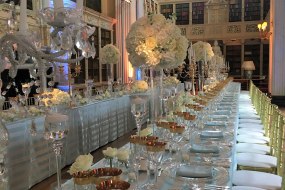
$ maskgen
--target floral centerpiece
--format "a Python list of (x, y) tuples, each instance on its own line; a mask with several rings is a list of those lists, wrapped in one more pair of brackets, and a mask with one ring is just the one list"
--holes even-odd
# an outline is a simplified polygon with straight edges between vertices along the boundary
[(131, 86), (131, 92), (133, 93), (140, 92), (144, 92), (148, 90), (148, 86), (147, 82), (142, 80), (138, 80), (138, 81), (133, 82)]
[(193, 50), (195, 53), (195, 58), (197, 62), (202, 61), (208, 62), (214, 55), (214, 53), (210, 44), (206, 42), (199, 41), (192, 45)]
[(152, 127), (149, 126), (145, 128), (146, 129), (141, 130), (139, 134), (137, 135), (144, 137), (144, 136), (148, 136), (153, 134), (153, 130)]
[(163, 82), (163, 86), (175, 86), (181, 82), (175, 77), (173, 76), (169, 76), (164, 78), (162, 84)]
[(119, 49), (115, 46), (111, 44), (108, 44), (104, 46), (101, 51), (100, 62), (103, 64), (117, 64), (119, 60), (120, 54)]
[(163, 68), (174, 68), (182, 64), (184, 59), (185, 59), (188, 46), (188, 42), (187, 38), (181, 35), (181, 31), (179, 27), (175, 25), (174, 21), (165, 18), (162, 14), (150, 14), (137, 20), (131, 27), (130, 31), (127, 36), (126, 43), (126, 47), (129, 54), (129, 59), (133, 66), (140, 66), (144, 65), (152, 67)]
[(68, 93), (60, 90), (58, 89), (53, 89), (53, 91), (51, 92), (44, 92), (42, 95), (43, 99), (41, 100), (43, 101), (45, 106), (53, 106), (57, 105), (66, 104), (70, 103), (71, 99)]
[(93, 156), (90, 154), (86, 155), (79, 155), (76, 159), (74, 163), (73, 163), (68, 171), (69, 174), (73, 176), (80, 172), (84, 172), (90, 170), (93, 162)]
[(103, 153), (107, 161), (108, 160), (109, 160), (109, 164), (112, 169), (112, 163), (113, 159), (117, 156), (117, 152), (118, 152), (117, 148), (106, 147), (108, 148), (105, 150), (103, 150)]
[(127, 166), (130, 154), (130, 151), (126, 149), (122, 149), (117, 151), (117, 155), (118, 163), (120, 163), (124, 164), (125, 168), (126, 167), (127, 169), (128, 165)]

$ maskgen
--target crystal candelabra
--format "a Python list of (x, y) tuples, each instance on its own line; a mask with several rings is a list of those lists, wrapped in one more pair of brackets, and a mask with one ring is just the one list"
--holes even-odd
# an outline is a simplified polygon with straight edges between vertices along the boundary
[(189, 66), (189, 71), (188, 73), (191, 79), (192, 85), (192, 94), (195, 95), (195, 82), (194, 84), (195, 80), (197, 68), (197, 64), (196, 66), (195, 60), (193, 56), (191, 56), (191, 60)]
[[(11, 66), (9, 72), (10, 77), (14, 78), (17, 74), (17, 69), (24, 67), (28, 67), (32, 76), (36, 78), (39, 77), (41, 81), (42, 91), (46, 91), (46, 77), (52, 78), (57, 68), (55, 62), (64, 63), (75, 63), (84, 58), (95, 57), (96, 51), (93, 42), (89, 43), (89, 37), (94, 33), (95, 29), (81, 22), (82, 9), (75, 9), (62, 7), (53, 9), (54, 8), (45, 8), (40, 11), (40, 18), (50, 26), (51, 26), (53, 30), (50, 34), (51, 40), (50, 47), (42, 46), (40, 37), (32, 32), (28, 32), (27, 25), (26, 0), (21, 0), (20, 15), (20, 28), (19, 32), (16, 32), (17, 26), (16, 10), (13, 3), (10, 4), (11, 10), (11, 16), (8, 20), (8, 32), (0, 40), (0, 49), (1, 47), (0, 57), (1, 61), (5, 63), (9, 62)], [(76, 46), (82, 55), (74, 59), (70, 58), (72, 54), (76, 54), (75, 47)], [(24, 66), (29, 57), (32, 57), (34, 63), (29, 66)], [(53, 72), (49, 76), (46, 72), (49, 67), (53, 67)], [(18, 55), (16, 60), (16, 54)]]

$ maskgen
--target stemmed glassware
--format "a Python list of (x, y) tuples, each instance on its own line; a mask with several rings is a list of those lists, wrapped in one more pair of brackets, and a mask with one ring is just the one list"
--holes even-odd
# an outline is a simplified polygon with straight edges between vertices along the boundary
[(163, 115), (167, 115), (168, 111), (167, 101), (168, 101), (171, 96), (172, 96), (171, 91), (164, 89), (163, 93), (162, 94), (161, 100), (163, 104), (162, 111), (163, 109), (162, 113)]
[[(166, 143), (165, 142), (155, 141), (150, 141), (146, 143), (146, 148), (148, 155), (148, 160), (147, 169), (148, 179), (146, 183), (146, 184), (142, 185), (143, 189), (147, 189), (152, 190), (156, 189), (155, 184), (157, 181), (158, 173), (158, 169), (162, 161), (163, 155), (163, 154), (165, 150)], [(154, 180), (151, 179), (151, 174), (152, 168), (154, 171)]]
[(143, 121), (145, 114), (146, 116), (146, 99), (143, 98), (143, 96), (138, 96), (131, 100), (131, 112), (135, 118), (137, 128), (138, 132), (138, 135), (140, 135), (141, 127), (142, 119)]
[(55, 154), (56, 160), (57, 177), (57, 181), (56, 190), (60, 190), (62, 189), (61, 182), (61, 157), (63, 150), (63, 146), (65, 137), (67, 136), (68, 130), (66, 123), (68, 120), (68, 116), (66, 115), (61, 114), (57, 113), (51, 113), (46, 116), (46, 122), (47, 124), (46, 129), (45, 136), (47, 139), (52, 141), (52, 147)]
[(24, 93), (25, 99), (25, 105), (28, 106), (28, 96), (31, 90), (30, 84), (28, 83), (24, 84), (22, 84), (22, 92)]
[(186, 91), (191, 91), (192, 87), (192, 82), (188, 81), (186, 81), (184, 82), (185, 88)]

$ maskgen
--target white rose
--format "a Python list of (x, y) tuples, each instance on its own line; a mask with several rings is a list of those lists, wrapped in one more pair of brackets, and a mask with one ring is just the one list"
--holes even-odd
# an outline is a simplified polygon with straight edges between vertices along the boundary
[(140, 131), (140, 136), (148, 136), (152, 134), (152, 132), (153, 132), (151, 127), (148, 127)]
[(81, 155), (77, 157), (75, 161), (71, 166), (68, 172), (69, 173), (72, 175), (78, 172), (86, 171), (90, 169), (92, 165), (93, 161), (93, 156), (90, 154), (86, 155)]
[(103, 150), (103, 154), (107, 157), (109, 157), (114, 158), (117, 154), (117, 148), (113, 148), (109, 147), (105, 150)]
[(117, 151), (117, 156), (118, 160), (123, 161), (127, 161), (129, 158), (129, 154), (131, 153), (127, 150), (121, 150)]

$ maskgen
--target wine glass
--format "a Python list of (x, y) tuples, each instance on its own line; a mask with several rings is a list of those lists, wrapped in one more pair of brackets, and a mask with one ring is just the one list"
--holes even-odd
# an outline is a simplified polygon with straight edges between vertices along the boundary
[(24, 93), (25, 97), (25, 105), (28, 106), (28, 96), (31, 90), (31, 87), (29, 83), (25, 83), (27, 84), (22, 84), (22, 92)]
[[(148, 154), (148, 158), (147, 171), (148, 179), (146, 183), (142, 186), (144, 190), (145, 189), (149, 189), (150, 190), (157, 189), (155, 185), (156, 181), (157, 183), (158, 171), (158, 167), (160, 166), (163, 156), (163, 152), (164, 154), (166, 144), (165, 142), (157, 141), (150, 141), (146, 143), (146, 149)], [(151, 172), (152, 168), (154, 171), (154, 178), (152, 181), (151, 176)]]
[(192, 87), (192, 82), (188, 81), (185, 81), (184, 84), (186, 92), (187, 91), (191, 91)]
[(61, 190), (62, 189), (61, 182), (61, 157), (63, 150), (63, 145), (65, 137), (67, 136), (68, 130), (66, 123), (68, 120), (68, 116), (66, 115), (61, 114), (57, 113), (51, 113), (46, 116), (46, 120), (47, 126), (45, 130), (45, 137), (47, 137), (47, 139), (52, 141), (52, 147), (56, 157), (57, 180), (56, 188), (57, 190)]
[(138, 135), (140, 135), (141, 128), (141, 124), (143, 119), (146, 114), (146, 100), (142, 97), (144, 96), (139, 96), (132, 99), (131, 104), (131, 112), (135, 118), (136, 123), (138, 131)]

